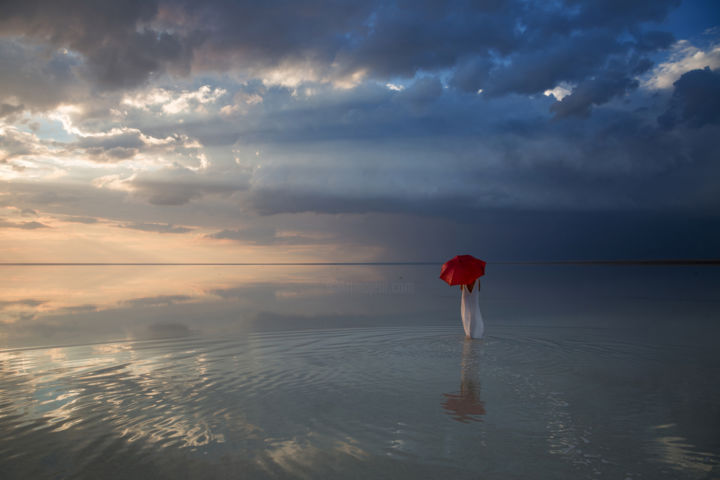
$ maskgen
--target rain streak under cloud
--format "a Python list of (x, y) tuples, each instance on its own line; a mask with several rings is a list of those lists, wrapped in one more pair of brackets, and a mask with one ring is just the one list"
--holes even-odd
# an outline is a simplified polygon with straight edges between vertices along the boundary
[(717, 257), (720, 243), (720, 9), (713, 1), (588, 1), (376, 2), (74, 1), (5, 2), (0, 9), (0, 237), (2, 262), (169, 261), (416, 261), (441, 259), (462, 250), (496, 260)]

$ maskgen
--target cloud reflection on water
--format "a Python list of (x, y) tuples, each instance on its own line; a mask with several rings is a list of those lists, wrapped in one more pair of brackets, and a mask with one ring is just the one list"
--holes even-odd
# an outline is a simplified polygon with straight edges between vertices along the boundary
[[(459, 294), (437, 279), (437, 266), (397, 266), (355, 265), (307, 266), (209, 266), (3, 267), (0, 282), (0, 349), (119, 341), (193, 335), (225, 336), (252, 331), (375, 325), (382, 324), (459, 324)], [(488, 318), (489, 335), (497, 324), (527, 324), (601, 328), (620, 326), (630, 334), (655, 337), (662, 341), (667, 334), (681, 335), (683, 343), (708, 342), (702, 322), (715, 316), (719, 302), (716, 270), (699, 267), (597, 267), (490, 264), (481, 302)], [(688, 319), (680, 332), (674, 325), (679, 315)], [(649, 331), (642, 325), (652, 321), (653, 328)]]
[[(185, 336), (195, 334), (222, 334), (258, 329), (258, 322), (300, 321), (326, 323), (323, 317), (354, 320), (383, 312), (402, 312), (408, 302), (394, 297), (414, 295), (413, 284), (371, 266), (355, 266), (351, 268), (311, 266), (295, 267), (273, 266), (209, 267), (198, 266), (142, 267), (135, 266), (91, 267), (3, 267), (4, 278), (0, 282), (0, 348), (72, 344)], [(373, 302), (366, 302), (368, 296), (374, 296)]]

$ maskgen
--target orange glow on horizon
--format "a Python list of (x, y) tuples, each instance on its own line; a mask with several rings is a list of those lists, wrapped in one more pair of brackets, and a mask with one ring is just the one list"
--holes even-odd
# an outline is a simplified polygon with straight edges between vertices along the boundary
[(47, 228), (26, 229), (20, 228), (0, 228), (0, 263), (245, 263), (360, 262), (375, 261), (381, 252), (380, 248), (365, 246), (359, 247), (332, 243), (332, 239), (305, 245), (256, 245), (233, 240), (207, 238), (214, 230), (195, 228), (186, 233), (162, 233), (118, 227), (117, 222), (100, 222), (92, 224), (65, 222), (50, 218), (39, 217), (32, 220), (47, 226)]

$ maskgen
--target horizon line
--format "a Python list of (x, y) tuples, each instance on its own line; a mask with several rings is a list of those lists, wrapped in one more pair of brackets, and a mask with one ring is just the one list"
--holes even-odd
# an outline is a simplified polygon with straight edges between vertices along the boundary
[[(443, 265), (442, 261), (433, 262), (429, 261), (405, 262), (396, 262), (388, 261), (386, 262), (0, 262), (0, 266), (363, 266), (438, 265)], [(716, 265), (720, 265), (720, 259), (657, 259), (645, 260), (635, 259), (629, 260), (549, 260), (527, 261), (489, 261), (488, 264), (503, 265)]]

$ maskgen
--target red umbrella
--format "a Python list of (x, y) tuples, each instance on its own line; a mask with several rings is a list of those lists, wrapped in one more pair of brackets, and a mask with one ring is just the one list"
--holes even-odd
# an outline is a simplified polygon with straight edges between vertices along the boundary
[(469, 255), (458, 255), (444, 264), (441, 271), (440, 277), (450, 285), (470, 285), (474, 283), (477, 278), (484, 275), (485, 271), (486, 262)]

